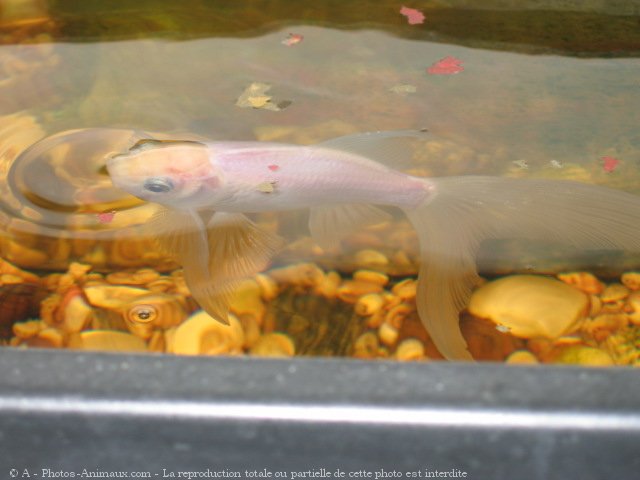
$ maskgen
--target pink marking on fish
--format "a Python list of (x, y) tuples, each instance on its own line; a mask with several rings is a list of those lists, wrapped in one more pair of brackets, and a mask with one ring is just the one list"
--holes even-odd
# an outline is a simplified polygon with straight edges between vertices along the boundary
[(112, 211), (108, 212), (103, 212), (96, 214), (97, 218), (100, 223), (105, 224), (111, 223), (114, 218), (116, 212), (115, 211)]
[(272, 171), (277, 171), (280, 167), (278, 165), (274, 164), (269, 164), (267, 168)]

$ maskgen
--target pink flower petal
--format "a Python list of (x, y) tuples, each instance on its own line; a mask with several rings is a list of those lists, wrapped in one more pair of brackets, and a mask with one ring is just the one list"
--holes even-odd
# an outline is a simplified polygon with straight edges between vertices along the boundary
[(110, 211), (112, 212), (102, 212), (97, 214), (98, 221), (101, 223), (106, 224), (110, 223), (113, 219), (115, 215), (115, 211)]
[(463, 71), (464, 67), (461, 65), (462, 61), (454, 57), (449, 56), (442, 59), (435, 63), (427, 69), (427, 73), (434, 75), (445, 75), (456, 74)]
[(620, 163), (621, 162), (617, 159), (609, 156), (602, 157), (603, 162), (604, 160), (603, 168), (605, 172), (610, 173), (614, 171)]
[(291, 46), (295, 45), (299, 43), (304, 39), (303, 35), (291, 33), (289, 33), (288, 37), (280, 42), (283, 44), (287, 46)]
[(424, 14), (420, 11), (415, 9), (404, 6), (402, 6), (399, 13), (407, 17), (408, 23), (412, 25), (424, 23), (425, 18)]

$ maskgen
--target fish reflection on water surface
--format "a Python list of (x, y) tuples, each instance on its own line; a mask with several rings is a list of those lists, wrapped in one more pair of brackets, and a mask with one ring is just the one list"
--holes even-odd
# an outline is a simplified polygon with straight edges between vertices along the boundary
[(603, 187), (568, 181), (471, 176), (420, 178), (388, 168), (411, 153), (412, 140), (427, 135), (417, 130), (350, 135), (310, 146), (255, 142), (140, 141), (128, 151), (107, 160), (107, 168), (114, 185), (144, 200), (164, 206), (147, 225), (165, 249), (181, 262), (190, 290), (203, 309), (220, 321), (226, 321), (229, 301), (239, 281), (265, 268), (282, 244), (282, 239), (257, 227), (243, 213), (309, 209), (309, 230), (314, 240), (322, 247), (335, 246), (341, 238), (365, 226), (385, 220), (390, 215), (375, 205), (402, 209), (417, 232), (421, 251), (417, 301), (418, 314), (440, 352), (448, 359), (472, 359), (459, 327), (459, 312), (466, 306), (472, 290), (479, 280), (475, 260), (481, 242), (487, 239), (508, 238), (555, 240), (583, 249), (615, 248), (640, 251), (640, 197)]

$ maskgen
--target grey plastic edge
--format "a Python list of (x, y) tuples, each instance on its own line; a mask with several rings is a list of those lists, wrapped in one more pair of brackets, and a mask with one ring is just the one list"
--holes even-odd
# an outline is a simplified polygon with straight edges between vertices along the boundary
[(269, 360), (265, 359), (118, 355), (4, 348), (0, 350), (0, 478), (87, 478), (87, 474), (124, 473), (128, 479), (139, 472), (150, 478), (220, 478), (239, 472), (244, 479), (252, 471), (272, 476), (252, 478), (293, 478), (293, 472), (308, 472), (304, 478), (410, 478), (461, 478), (484, 479), (585, 479), (638, 478), (640, 467), (640, 380), (637, 370), (523, 367), (425, 362), (408, 364), (328, 359)]

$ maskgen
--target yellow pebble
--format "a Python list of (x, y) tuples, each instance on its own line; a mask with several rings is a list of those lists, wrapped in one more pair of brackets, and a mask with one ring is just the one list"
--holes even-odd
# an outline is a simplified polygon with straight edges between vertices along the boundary
[(92, 267), (91, 265), (76, 262), (72, 262), (69, 266), (68, 270), (68, 274), (72, 276), (76, 280), (83, 279)]
[(149, 294), (148, 290), (141, 288), (126, 286), (102, 285), (97, 285), (83, 288), (84, 293), (90, 304), (94, 306), (112, 310), (117, 309), (128, 303), (133, 301), (137, 298)]
[(606, 287), (600, 295), (601, 300), (605, 303), (610, 303), (625, 299), (630, 293), (629, 289), (625, 286), (621, 284), (614, 283)]
[(315, 263), (305, 263), (303, 264), (297, 264), (279, 268), (269, 271), (269, 275), (275, 282), (280, 283), (305, 286), (311, 287), (316, 285), (324, 278), (324, 272)]
[(15, 284), (24, 283), (25, 280), (23, 278), (16, 275), (10, 274), (3, 274), (1, 275), (0, 276), (0, 284)]
[(30, 338), (38, 334), (42, 329), (46, 327), (45, 323), (39, 320), (30, 320), (28, 321), (21, 322), (13, 324), (13, 331), (14, 335), (18, 337), (23, 339)]
[(164, 293), (174, 288), (174, 282), (172, 278), (164, 276), (150, 282), (146, 286), (149, 291), (156, 293)]
[(389, 310), (385, 316), (384, 322), (392, 326), (397, 329), (400, 329), (405, 319), (408, 315), (414, 311), (413, 307), (406, 304), (402, 303), (389, 309)]
[(398, 346), (395, 353), (395, 358), (400, 361), (408, 361), (419, 360), (425, 358), (425, 350), (424, 346), (420, 340), (413, 338), (409, 338), (402, 341)]
[(558, 279), (588, 294), (600, 294), (605, 288), (604, 284), (597, 279), (593, 274), (586, 272), (570, 272), (572, 273), (559, 274), (557, 275)]
[(289, 357), (295, 355), (295, 345), (289, 336), (281, 333), (270, 333), (260, 337), (256, 344), (251, 348), (250, 352), (252, 355), (272, 357)]
[(63, 314), (63, 327), (66, 332), (80, 332), (90, 320), (93, 315), (93, 309), (84, 300), (82, 296), (78, 295), (70, 299), (66, 305)]
[(589, 307), (588, 296), (577, 289), (552, 278), (529, 275), (513, 275), (489, 282), (475, 291), (469, 301), (468, 310), (476, 317), (489, 319), (499, 325), (507, 327), (512, 335), (523, 338), (534, 338), (540, 336), (553, 339), (574, 330), (584, 317)]
[(235, 315), (252, 314), (261, 325), (266, 311), (266, 307), (262, 299), (261, 288), (257, 281), (252, 279), (245, 280), (237, 287), (229, 305), (229, 308)]
[(216, 320), (202, 310), (193, 314), (184, 322), (176, 328), (172, 341), (172, 351), (177, 354), (194, 355), (218, 355), (239, 353), (244, 343), (244, 334), (239, 321), (234, 315), (228, 314), (229, 325), (225, 325)]
[(355, 305), (354, 310), (358, 315), (364, 316), (368, 316), (372, 315), (380, 310), (384, 305), (384, 300), (381, 295), (376, 293), (364, 295), (358, 299)]
[(153, 352), (163, 353), (165, 352), (166, 344), (164, 332), (161, 330), (155, 330), (152, 334), (148, 341), (148, 349)]
[(242, 328), (244, 332), (245, 341), (243, 346), (246, 348), (250, 348), (257, 343), (261, 335), (260, 328), (259, 324), (255, 317), (249, 314), (239, 316), (239, 318)]
[(506, 364), (539, 364), (537, 357), (532, 353), (527, 350), (516, 350), (509, 355), (506, 360)]
[(279, 291), (277, 283), (270, 277), (265, 274), (259, 274), (255, 276), (255, 280), (259, 286), (262, 297), (265, 301), (269, 301), (277, 297)]
[(391, 291), (397, 296), (403, 300), (413, 300), (416, 296), (417, 286), (417, 282), (412, 279), (407, 279), (398, 283), (392, 287)]
[(342, 283), (336, 292), (337, 297), (341, 300), (347, 303), (356, 303), (361, 296), (373, 293), (378, 293), (382, 292), (382, 286), (374, 284), (357, 281), (349, 281), (349, 280)]
[(388, 258), (385, 255), (378, 251), (370, 249), (364, 249), (356, 252), (355, 257), (355, 262), (359, 265), (364, 267), (373, 266), (386, 266), (389, 262)]
[(610, 366), (614, 365), (614, 362), (610, 355), (604, 351), (593, 347), (581, 345), (570, 345), (569, 347), (563, 348), (554, 355), (554, 363), (563, 364), (567, 364), (587, 366)]
[(342, 280), (341, 276), (335, 271), (331, 271), (324, 275), (314, 287), (314, 292), (319, 295), (323, 296), (327, 298), (334, 298), (337, 294), (338, 288)]
[(376, 358), (379, 347), (380, 347), (378, 339), (375, 333), (371, 332), (367, 332), (362, 334), (358, 337), (354, 343), (353, 356), (357, 358), (369, 359)]
[(38, 337), (50, 343), (54, 347), (59, 348), (63, 346), (63, 334), (58, 330), (51, 327), (42, 329), (37, 335)]
[(353, 273), (353, 279), (357, 281), (361, 281), (367, 283), (371, 283), (377, 285), (383, 286), (387, 284), (389, 280), (389, 277), (383, 273), (370, 270), (359, 270)]
[(396, 345), (399, 335), (399, 333), (397, 329), (391, 325), (387, 323), (382, 323), (378, 330), (378, 337), (383, 344), (390, 346)]
[(602, 309), (602, 301), (599, 296), (593, 294), (589, 296), (590, 301), (590, 305), (589, 316), (593, 317), (599, 314)]
[(622, 284), (631, 290), (640, 290), (640, 272), (628, 272), (621, 275), (621, 280)]
[(69, 348), (78, 348), (86, 350), (115, 351), (147, 351), (146, 343), (141, 339), (131, 334), (119, 331), (99, 330), (83, 331), (78, 334), (74, 342), (69, 343)]

